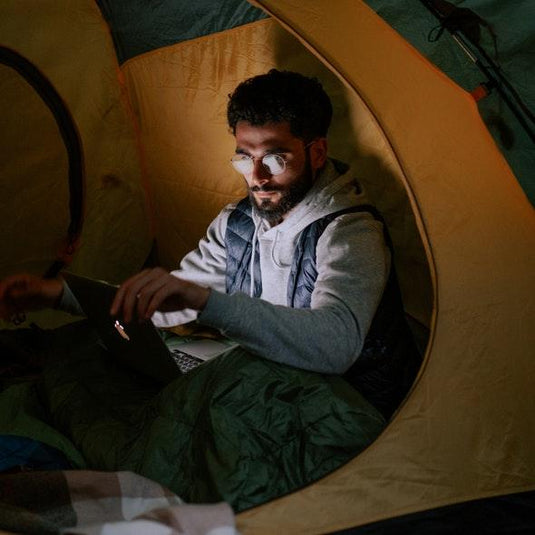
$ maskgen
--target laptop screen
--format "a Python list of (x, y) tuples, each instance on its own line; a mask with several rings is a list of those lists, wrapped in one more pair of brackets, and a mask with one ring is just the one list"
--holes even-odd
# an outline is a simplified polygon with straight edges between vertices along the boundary
[(162, 382), (167, 383), (181, 374), (164, 341), (151, 321), (123, 324), (120, 318), (112, 318), (108, 312), (118, 287), (105, 282), (73, 274), (69, 272), (63, 272), (63, 276), (71, 291), (79, 303), (90, 323), (97, 331), (103, 343), (109, 351), (111, 357), (116, 359), (142, 373)]

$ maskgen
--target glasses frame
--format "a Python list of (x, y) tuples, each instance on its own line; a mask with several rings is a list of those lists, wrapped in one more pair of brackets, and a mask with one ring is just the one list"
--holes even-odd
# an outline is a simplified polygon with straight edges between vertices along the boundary
[[(276, 153), (268, 153), (260, 157), (256, 157), (242, 153), (235, 153), (230, 160), (230, 163), (237, 172), (245, 176), (253, 172), (254, 168), (254, 163), (256, 160), (260, 160), (264, 169), (272, 176), (279, 176), (285, 172), (288, 164), (286, 158), (282, 154)], [(280, 161), (282, 169), (280, 172), (274, 173), (266, 163), (264, 163), (264, 159), (270, 157), (274, 157)], [(242, 172), (237, 166), (240, 160), (241, 162), (245, 161), (253, 163), (250, 172)], [(304, 146), (305, 152), (315, 141), (315, 139)], [(237, 157), (241, 159), (238, 161)]]

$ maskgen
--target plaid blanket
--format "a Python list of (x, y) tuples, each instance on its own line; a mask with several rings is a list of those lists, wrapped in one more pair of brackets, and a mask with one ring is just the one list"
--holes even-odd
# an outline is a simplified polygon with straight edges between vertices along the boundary
[(203, 505), (184, 504), (181, 499), (164, 487), (148, 479), (130, 472), (104, 472), (78, 470), (72, 471), (19, 472), (0, 476), (0, 529), (27, 534), (118, 535), (127, 533), (131, 535), (200, 535), (204, 534), (237, 535), (232, 508), (226, 503)]

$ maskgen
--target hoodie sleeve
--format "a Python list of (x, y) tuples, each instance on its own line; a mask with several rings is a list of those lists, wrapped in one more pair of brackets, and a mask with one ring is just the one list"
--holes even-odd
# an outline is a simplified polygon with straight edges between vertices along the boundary
[[(174, 276), (224, 293), (226, 285), (226, 264), (225, 235), (228, 217), (236, 205), (232, 204), (224, 208), (208, 227), (206, 235), (200, 240), (197, 248), (186, 255), (181, 262), (179, 268), (170, 273)], [(176, 312), (156, 312), (152, 317), (153, 323), (158, 327), (168, 327), (183, 324), (196, 319), (198, 315), (197, 311), (189, 309)]]
[(390, 267), (390, 254), (384, 243), (382, 225), (367, 214), (348, 214), (338, 218), (327, 227), (317, 244), (317, 260), (318, 276), (312, 296), (311, 309), (297, 309), (273, 304), (241, 294), (228, 295), (213, 290), (206, 306), (198, 318), (202, 323), (220, 329), (222, 333), (235, 340), (247, 349), (265, 358), (312, 371), (337, 374), (344, 373), (357, 359), (385, 287)]

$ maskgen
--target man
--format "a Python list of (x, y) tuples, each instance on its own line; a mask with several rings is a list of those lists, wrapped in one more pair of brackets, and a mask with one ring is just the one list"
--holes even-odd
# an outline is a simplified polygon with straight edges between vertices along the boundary
[[(318, 81), (295, 73), (274, 70), (241, 83), (229, 98), (227, 118), (237, 146), (231, 163), (245, 178), (249, 197), (225, 207), (211, 224), (196, 250), (185, 256), (178, 270), (169, 273), (161, 268), (145, 270), (126, 281), (118, 291), (111, 308), (112, 315), (121, 316), (127, 322), (137, 317), (164, 327), (195, 320), (219, 330), (259, 356), (299, 368), (329, 374), (344, 374), (388, 418), (405, 394), (417, 369), (417, 355), (404, 319), (382, 223), (345, 164), (328, 158), (326, 138), (332, 115), (331, 102)], [(37, 281), (31, 278), (11, 277), (0, 284), (0, 298), (4, 316), (24, 303), (31, 306), (59, 303), (66, 310), (74, 306), (68, 290), (57, 281)]]

